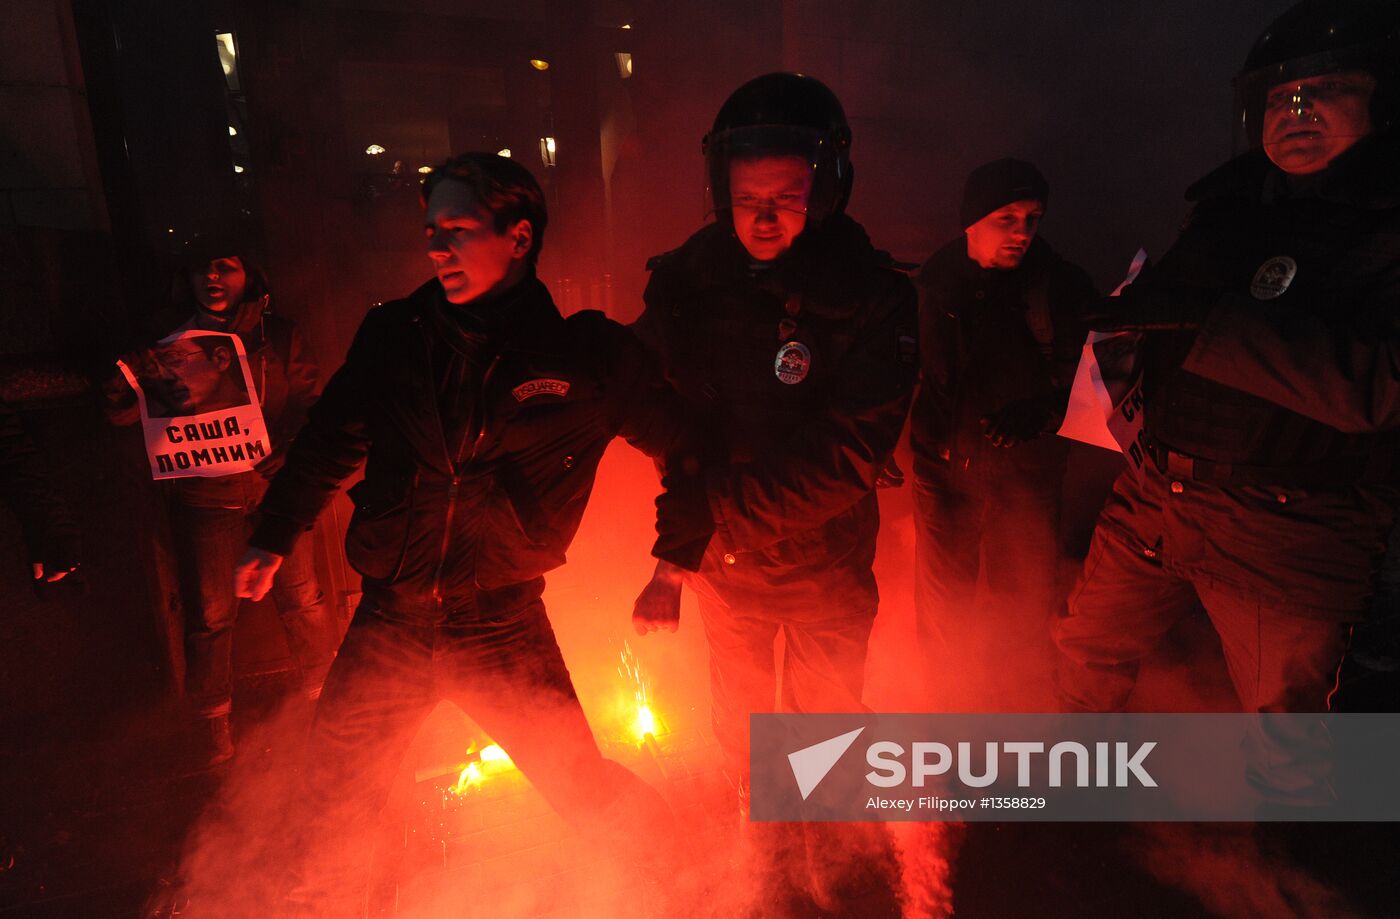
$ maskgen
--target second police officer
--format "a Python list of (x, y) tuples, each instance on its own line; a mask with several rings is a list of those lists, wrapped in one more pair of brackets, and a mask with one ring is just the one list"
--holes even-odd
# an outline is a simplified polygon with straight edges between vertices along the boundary
[[(774, 72), (745, 83), (725, 102), (703, 144), (714, 220), (679, 248), (652, 260), (645, 310), (634, 328), (655, 351), (681, 397), (720, 433), (724, 453), (705, 469), (705, 488), (716, 534), (684, 579), (695, 591), (709, 648), (714, 730), (731, 768), (746, 789), (749, 713), (774, 711), (778, 682), (773, 649), (780, 632), (784, 641), (781, 710), (797, 712), (860, 711), (866, 651), (879, 600), (872, 568), (879, 520), (875, 483), (895, 447), (910, 401), (917, 365), (917, 303), (911, 284), (844, 211), (852, 186), (849, 127), (838, 99), (824, 84), (808, 76)], [(845, 833), (838, 843), (809, 828), (804, 839), (776, 831), (757, 845), (770, 911), (806, 897), (832, 909), (879, 885), (860, 864), (881, 864), (879, 834)], [(682, 569), (663, 561), (636, 605), (638, 630), (677, 627)]]

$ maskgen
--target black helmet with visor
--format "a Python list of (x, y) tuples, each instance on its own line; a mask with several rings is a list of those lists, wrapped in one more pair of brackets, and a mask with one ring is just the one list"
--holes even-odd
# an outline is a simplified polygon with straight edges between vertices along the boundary
[[(1235, 78), (1236, 151), (1257, 148), (1261, 143), (1264, 118), (1271, 90), (1291, 82), (1336, 73), (1365, 72), (1377, 81), (1371, 103), (1371, 123), (1377, 134), (1395, 128), (1397, 121), (1397, 70), (1400, 66), (1400, 3), (1395, 0), (1303, 0), (1278, 17), (1260, 36), (1248, 54), (1242, 72)], [(1315, 98), (1332, 90), (1326, 83), (1311, 88), (1301, 87), (1282, 103), (1305, 106), (1310, 95)]]
[(702, 151), (706, 159), (706, 208), (723, 220), (732, 219), (732, 203), (729, 187), (730, 165), (738, 159), (778, 156), (802, 157), (812, 171), (812, 186), (805, 212), (810, 227), (843, 212), (851, 191), (853, 172), (850, 160), (851, 131), (839, 100), (829, 88), (813, 77), (792, 73), (770, 73), (743, 84), (722, 106), (709, 133), (702, 140)]

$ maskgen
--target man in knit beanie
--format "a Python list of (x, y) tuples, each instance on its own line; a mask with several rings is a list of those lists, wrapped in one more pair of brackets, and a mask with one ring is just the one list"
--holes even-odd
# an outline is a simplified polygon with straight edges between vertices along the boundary
[(1010, 651), (1027, 660), (1048, 648), (1048, 619), (1061, 597), (1057, 587), (1059, 502), (1068, 444), (1052, 434), (1062, 417), (1086, 331), (1083, 316), (1097, 294), (1085, 272), (1061, 258), (1036, 234), (1050, 193), (1047, 181), (1034, 165), (1018, 159), (1000, 159), (975, 168), (966, 180), (960, 210), (962, 233), (929, 258), (913, 277), (920, 294), (921, 387), (912, 412), (911, 439), (915, 454), (917, 625), (928, 673), (929, 701), (942, 706), (987, 710), (1030, 702), (1008, 696), (983, 676)]

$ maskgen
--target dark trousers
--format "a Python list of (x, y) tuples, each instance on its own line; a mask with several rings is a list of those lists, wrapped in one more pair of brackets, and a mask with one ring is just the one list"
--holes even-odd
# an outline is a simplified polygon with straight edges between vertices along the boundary
[(779, 621), (759, 613), (734, 608), (701, 592), (699, 606), (710, 655), (713, 730), (735, 777), (747, 777), (749, 770), (749, 714), (775, 711), (778, 683), (774, 642), (781, 631), (784, 639), (781, 710), (789, 712), (852, 712), (864, 710), (861, 700), (866, 653), (873, 624), (873, 606), (869, 614), (813, 621)]
[(1049, 621), (1064, 596), (1058, 588), (1060, 495), (1064, 467), (1054, 463), (1036, 478), (1019, 469), (1013, 475), (1000, 475), (994, 470), (936, 467), (919, 469), (914, 479), (916, 523), (915, 552), (916, 635), (927, 667), (929, 688), (943, 705), (985, 707), (996, 680), (984, 686), (977, 680), (1003, 671), (1009, 661), (1024, 674), (1023, 657), (1028, 654), (1047, 659)]
[[(185, 617), (186, 657), (186, 695), (194, 712), (202, 718), (228, 714), (232, 704), (232, 640), (240, 600), (234, 594), (233, 569), (246, 548), (251, 529), (251, 516), (242, 508), (189, 507), (177, 502), (172, 506), (172, 525)], [(318, 687), (335, 653), (335, 628), (315, 574), (312, 539), (302, 538), (279, 568), (270, 593), (307, 689)]]
[[(688, 580), (696, 593), (709, 650), (713, 728), (731, 774), (741, 786), (741, 811), (745, 817), (750, 759), (750, 714), (778, 711), (801, 713), (865, 711), (862, 697), (867, 650), (879, 599), (872, 571), (873, 532), (870, 539), (857, 538), (849, 549), (832, 555), (826, 567), (787, 566), (746, 554), (730, 566), (709, 556), (701, 572)], [(798, 890), (840, 915), (887, 915), (868, 904), (884, 902), (870, 891), (891, 891), (894, 859), (887, 834), (879, 825), (751, 823), (747, 824), (748, 848), (745, 854), (764, 914), (785, 915), (778, 905), (785, 891)], [(783, 643), (780, 699), (774, 643), (781, 633)]]
[(775, 642), (780, 633), (783, 637), (781, 710), (792, 712), (861, 712), (866, 653), (878, 605), (878, 590), (873, 571), (875, 543), (879, 525), (878, 505), (873, 494), (826, 523), (767, 548), (726, 555), (712, 543), (699, 571), (686, 579), (696, 594), (709, 649), (713, 729), (734, 777), (745, 781), (749, 771), (749, 714), (772, 712), (779, 703)]
[[(1068, 710), (1115, 711), (1125, 708), (1141, 662), (1171, 627), (1200, 601), (1218, 634), (1234, 689), (1245, 712), (1327, 712), (1354, 621), (1363, 614), (1375, 570), (1366, 547), (1373, 544), (1378, 565), (1390, 520), (1362, 493), (1321, 494), (1259, 488), (1227, 489), (1190, 481), (1173, 482), (1151, 467), (1140, 481), (1131, 470), (1121, 475), (1095, 532), (1084, 569), (1053, 632), (1060, 654), (1056, 691)], [(1253, 735), (1246, 750), (1250, 782), (1268, 799), (1283, 804), (1319, 805), (1329, 802), (1330, 749), (1324, 732), (1309, 731), (1293, 737)]]
[(330, 673), (316, 713), (308, 749), (301, 865), (291, 899), (303, 915), (334, 917), (362, 915), (367, 888), (366, 870), (371, 847), (367, 842), (405, 749), (427, 715), (444, 698), (456, 704), (501, 746), (542, 795), (562, 816), (608, 842), (630, 836), (638, 847), (655, 852), (661, 845), (652, 835), (637, 838), (638, 828), (656, 829), (669, 821), (669, 810), (658, 794), (629, 771), (601, 755), (580, 705), (541, 600), (537, 598), (514, 612), (477, 617), (468, 613), (438, 625), (378, 607), (368, 596), (358, 609)]

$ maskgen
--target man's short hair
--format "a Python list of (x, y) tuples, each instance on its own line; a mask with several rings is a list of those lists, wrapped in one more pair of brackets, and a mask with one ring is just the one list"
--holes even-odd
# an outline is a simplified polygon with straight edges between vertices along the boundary
[(526, 259), (532, 267), (536, 264), (543, 242), (547, 221), (547, 213), (544, 195), (538, 183), (529, 170), (512, 159), (494, 153), (461, 153), (432, 169), (423, 180), (421, 197), (425, 205), (437, 185), (446, 180), (455, 180), (467, 185), (476, 201), (494, 216), (494, 230), (499, 234), (520, 220), (529, 221), (533, 231), (533, 243)]
[(207, 358), (211, 361), (215, 359), (217, 351), (221, 349), (227, 351), (232, 361), (237, 364), (236, 351), (227, 336), (219, 334), (192, 336), (188, 339), (202, 350)]

